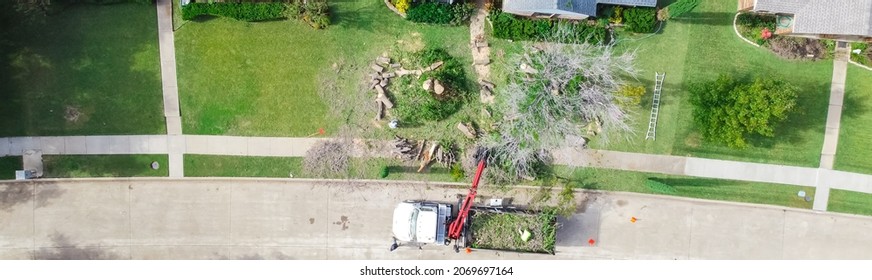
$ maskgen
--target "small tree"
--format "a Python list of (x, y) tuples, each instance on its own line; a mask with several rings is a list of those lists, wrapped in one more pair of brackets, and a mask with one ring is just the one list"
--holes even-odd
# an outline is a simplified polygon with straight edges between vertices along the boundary
[(631, 52), (616, 53), (611, 45), (586, 43), (586, 38), (575, 39), (575, 34), (565, 27), (559, 27), (550, 41), (563, 43), (528, 44), (522, 54), (512, 57), (507, 67), (510, 71), (508, 84), (500, 88), (497, 97), (497, 113), (503, 119), (493, 134), (481, 143), (489, 152), (489, 177), (503, 183), (510, 183), (519, 178), (533, 179), (549, 160), (551, 151), (560, 148), (580, 145), (579, 141), (586, 136), (584, 126), (595, 122), (602, 128), (599, 140), (607, 141), (609, 133), (630, 131), (629, 116), (620, 105), (624, 97), (615, 94), (624, 83), (623, 77), (635, 76), (636, 72), (634, 64), (635, 55)]
[(735, 148), (747, 148), (747, 137), (754, 134), (767, 137), (774, 137), (774, 128), (779, 122), (784, 121), (796, 105), (797, 88), (783, 81), (769, 78), (757, 78), (753, 83), (745, 84), (740, 83), (730, 76), (721, 75), (716, 81), (705, 83), (697, 83), (690, 86), (691, 102), (694, 106), (693, 117), (698, 128), (706, 139)]

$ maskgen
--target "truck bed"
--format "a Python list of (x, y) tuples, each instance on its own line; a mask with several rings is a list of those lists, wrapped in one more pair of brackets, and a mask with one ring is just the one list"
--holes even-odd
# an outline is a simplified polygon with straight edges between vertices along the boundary
[[(476, 211), (472, 213), (469, 222), (469, 243), (472, 248), (522, 252), (554, 254), (554, 249), (556, 238), (556, 213), (552, 210), (538, 212), (517, 212), (511, 213), (487, 211)], [(520, 232), (526, 230), (532, 234), (528, 241), (523, 241)]]

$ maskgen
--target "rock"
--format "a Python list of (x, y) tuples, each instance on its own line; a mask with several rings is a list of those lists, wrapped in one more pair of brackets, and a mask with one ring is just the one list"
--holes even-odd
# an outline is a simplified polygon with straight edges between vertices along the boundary
[(396, 74), (394, 73), (385, 73), (381, 75), (382, 78), (387, 79), (391, 78), (396, 77)]
[(388, 83), (388, 79), (384, 79), (380, 81), (378, 85), (379, 85), (384, 88), (385, 87), (387, 87)]
[(486, 58), (475, 59), (474, 61), (474, 65), (486, 65), (490, 64), (490, 59), (485, 57)]
[(433, 88), (434, 92), (438, 95), (441, 95), (445, 90), (444, 86), (437, 80), (433, 80)]
[(374, 64), (372, 66), (371, 64), (371, 69), (377, 72), (378, 73), (379, 73), (383, 72), (384, 68), (384, 67)]
[(422, 86), (424, 90), (428, 91), (428, 92), (432, 91), (433, 87), (433, 79), (431, 78), (426, 80), (425, 81)]
[(480, 102), (487, 104), (493, 103), (495, 98), (493, 94), (485, 89), (481, 89), (483, 90), (480, 90)]
[(466, 125), (462, 123), (458, 123), (457, 128), (467, 137), (471, 139), (475, 139), (475, 134), (473, 130), (469, 127)]
[(399, 76), (404, 76), (412, 73), (410, 72), (412, 71), (407, 70), (400, 68), (402, 69), (397, 70), (396, 73)]
[[(385, 81), (384, 80), (380, 82), (379, 80), (373, 80), (369, 88), (372, 89), (373, 89), (377, 86), (381, 84), (381, 83)], [(382, 87), (384, 87), (383, 85)]]
[(382, 65), (389, 65), (390, 63), (390, 58), (383, 56), (381, 56), (376, 59), (376, 62)]
[(475, 45), (473, 45), (477, 48), (489, 47), (487, 46), (489, 46), (487, 42), (475, 42)]
[(480, 80), (479, 83), (481, 86), (487, 88), (492, 92), (496, 85), (491, 82), (486, 80)]
[(392, 63), (394, 64), (390, 64), (389, 67), (392, 68), (400, 68), (401, 66), (401, 64), (399, 63)]
[(379, 96), (380, 95), (385, 95), (385, 91), (384, 88), (379, 85), (376, 85), (375, 88)]

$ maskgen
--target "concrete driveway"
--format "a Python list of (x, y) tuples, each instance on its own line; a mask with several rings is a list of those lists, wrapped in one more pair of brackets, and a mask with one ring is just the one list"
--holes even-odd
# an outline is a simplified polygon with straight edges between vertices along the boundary
[[(471, 254), (457, 254), (447, 247), (402, 248), (389, 253), (391, 209), (401, 200), (416, 199), (455, 201), (458, 194), (465, 194), (465, 187), (449, 187), (421, 183), (340, 182), (234, 179), (161, 179), (46, 181), (22, 183), (0, 183), (0, 259), (851, 259), (872, 259), (872, 218), (783, 208), (622, 193), (579, 193), (579, 214), (562, 220), (556, 256), (485, 251), (475, 251)], [(520, 204), (528, 202), (534, 190), (516, 189), (496, 196), (512, 197)], [(595, 246), (589, 246), (588, 239), (595, 239)], [(483, 189), (482, 196), (492, 195)]]

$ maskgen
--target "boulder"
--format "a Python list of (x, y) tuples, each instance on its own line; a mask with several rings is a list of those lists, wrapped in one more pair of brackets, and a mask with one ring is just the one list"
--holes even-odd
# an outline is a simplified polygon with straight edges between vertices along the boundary
[(474, 131), (471, 127), (466, 125), (462, 123), (458, 123), (457, 126), (458, 129), (467, 137), (471, 139), (475, 139), (475, 135)]

